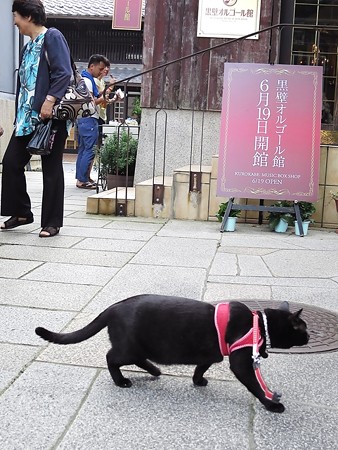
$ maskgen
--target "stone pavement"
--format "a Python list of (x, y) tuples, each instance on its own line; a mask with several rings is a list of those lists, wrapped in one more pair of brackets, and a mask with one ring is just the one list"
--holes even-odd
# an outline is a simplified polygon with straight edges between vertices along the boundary
[(199, 449), (203, 450), (224, 449), (338, 449), (338, 409), (337, 398), (338, 352), (299, 355), (272, 354), (262, 364), (262, 373), (271, 389), (282, 392), (286, 411), (282, 415), (269, 413), (231, 374), (226, 360), (207, 371), (209, 382), (207, 388), (195, 388), (191, 382), (193, 367), (162, 367), (163, 375), (157, 380), (131, 366), (128, 375), (134, 383), (130, 389), (119, 389), (113, 383), (106, 368), (105, 354), (109, 346), (105, 330), (84, 343), (71, 346), (48, 345), (34, 334), (35, 326), (43, 326), (56, 331), (77, 329), (87, 323), (110, 304), (134, 294), (147, 293), (187, 296), (206, 301), (237, 299), (288, 300), (321, 307), (338, 313), (338, 235), (332, 230), (310, 229), (309, 235), (303, 238), (288, 234), (271, 233), (266, 226), (240, 225), (235, 233), (219, 233), (219, 223), (91, 216), (85, 214), (86, 197), (91, 193), (75, 188), (73, 165), (66, 164), (65, 222), (60, 235), (51, 239), (38, 238), (42, 173), (28, 172), (27, 177), (36, 223), (0, 234), (0, 449), (18, 449)]

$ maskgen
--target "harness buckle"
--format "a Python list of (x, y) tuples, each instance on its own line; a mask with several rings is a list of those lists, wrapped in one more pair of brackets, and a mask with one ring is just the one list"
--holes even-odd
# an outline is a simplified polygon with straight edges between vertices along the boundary
[(260, 367), (260, 355), (258, 354), (254, 355), (252, 355), (253, 362), (253, 366), (255, 370), (256, 369)]

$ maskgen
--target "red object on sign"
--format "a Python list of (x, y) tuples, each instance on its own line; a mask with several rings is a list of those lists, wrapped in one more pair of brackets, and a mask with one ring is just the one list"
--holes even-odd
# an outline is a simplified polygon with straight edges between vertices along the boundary
[(112, 24), (112, 28), (114, 29), (137, 30), (141, 30), (142, 16), (142, 0), (114, 0), (114, 7)]
[(322, 101), (322, 66), (303, 66), (225, 63), (218, 173), (217, 196), (227, 197), (288, 200), (318, 201), (319, 178), (320, 138)]

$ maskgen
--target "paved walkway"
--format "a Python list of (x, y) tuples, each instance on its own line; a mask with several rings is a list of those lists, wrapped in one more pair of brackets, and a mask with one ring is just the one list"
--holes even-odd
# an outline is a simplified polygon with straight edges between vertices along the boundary
[(288, 300), (322, 307), (338, 313), (338, 236), (334, 231), (310, 229), (309, 236), (301, 238), (291, 234), (270, 233), (265, 226), (240, 225), (235, 233), (219, 233), (219, 223), (91, 216), (85, 214), (86, 196), (90, 194), (75, 187), (73, 164), (66, 165), (65, 223), (59, 236), (51, 239), (38, 238), (42, 173), (27, 172), (29, 190), (32, 198), (35, 223), (0, 235), (0, 449), (18, 449), (136, 449), (232, 449), (315, 449), (336, 450), (338, 446), (338, 352), (300, 355), (271, 354), (261, 368), (270, 387), (282, 393), (286, 412), (280, 415), (267, 412), (230, 373), (227, 360), (207, 372), (210, 384), (205, 388), (195, 388), (191, 382), (192, 367), (163, 367), (163, 374), (158, 380), (131, 367), (132, 389), (115, 388), (106, 367), (105, 352), (109, 347), (105, 330), (87, 342), (72, 346), (48, 345), (34, 334), (35, 326), (43, 326), (56, 330), (80, 328), (113, 302), (138, 293), (153, 293), (186, 296), (207, 301), (234, 299)]

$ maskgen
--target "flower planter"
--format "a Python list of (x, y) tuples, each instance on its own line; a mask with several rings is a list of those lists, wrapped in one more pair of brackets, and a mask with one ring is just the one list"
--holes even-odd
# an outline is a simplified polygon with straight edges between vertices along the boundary
[[(308, 229), (310, 222), (311, 221), (303, 221), (302, 223), (303, 227), (303, 232), (305, 237), (308, 233)], [(295, 233), (297, 236), (301, 236), (300, 235), (299, 229), (297, 221), (294, 222), (295, 228)]]
[(107, 185), (108, 189), (113, 189), (116, 187), (123, 187), (128, 186), (126, 187), (131, 187), (133, 186), (134, 176), (130, 176), (126, 177), (125, 175), (116, 175), (108, 174), (107, 177)]
[(237, 217), (231, 217), (229, 216), (225, 223), (224, 231), (231, 231), (231, 232), (235, 231)]
[(281, 218), (276, 226), (274, 230), (276, 232), (283, 233), (287, 231), (288, 226), (288, 222), (282, 218)]

